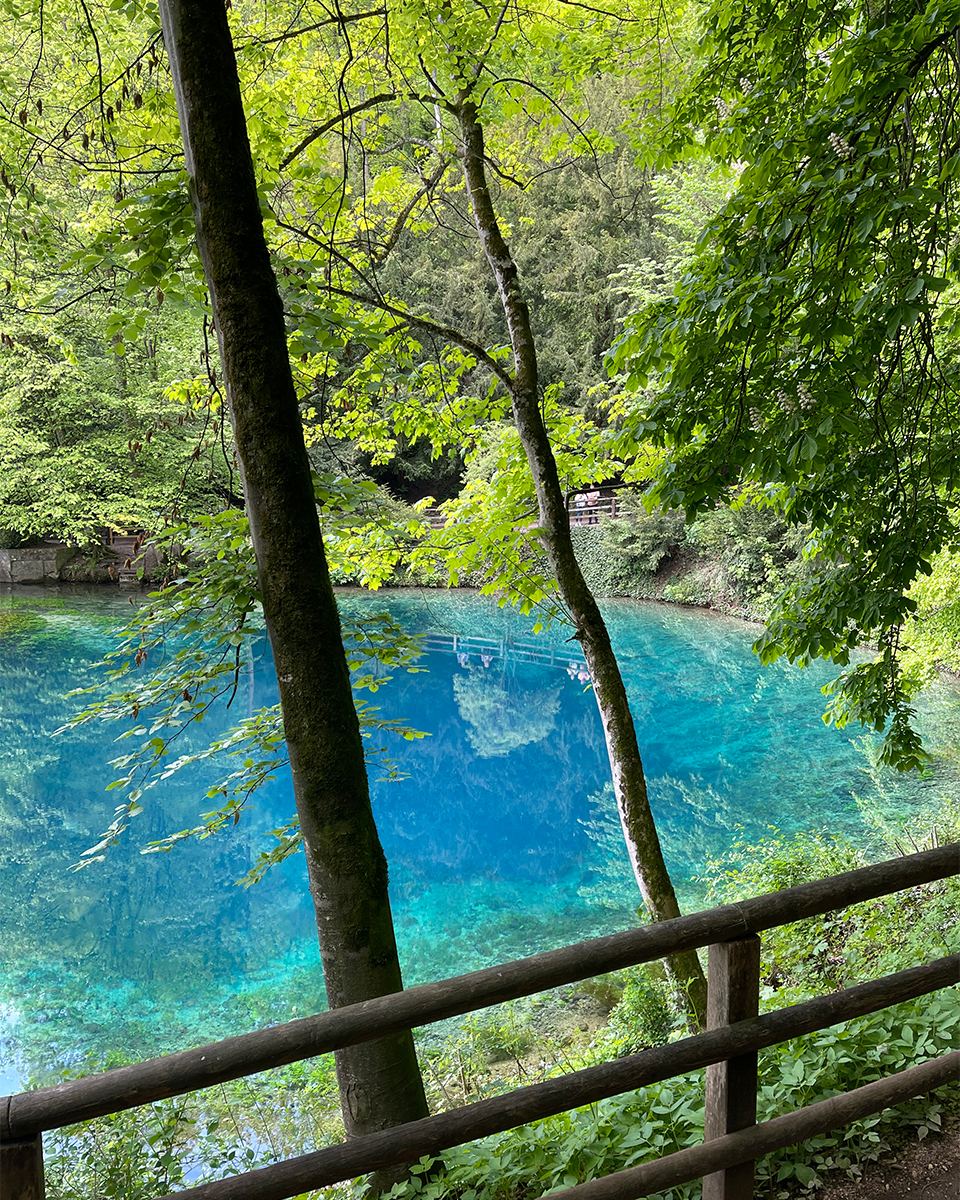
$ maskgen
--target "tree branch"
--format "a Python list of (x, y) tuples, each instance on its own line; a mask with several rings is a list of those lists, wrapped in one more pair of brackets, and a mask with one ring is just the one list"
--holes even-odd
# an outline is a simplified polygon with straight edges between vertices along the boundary
[(251, 38), (244, 42), (237, 45), (237, 50), (246, 49), (251, 46), (264, 46), (295, 38), (331, 25), (341, 26), (377, 16), (387, 16), (387, 11), (385, 7), (354, 14), (334, 16), (307, 26), (289, 30), (282, 34), (267, 38)]
[(371, 255), (374, 261), (378, 266), (385, 261), (395, 246), (402, 232), (406, 222), (417, 203), (432, 190), (440, 180), (449, 165), (450, 159), (443, 159), (439, 166), (398, 215), (391, 231), (380, 251)]
[(396, 99), (398, 94), (394, 92), (380, 93), (367, 100), (340, 111), (336, 117), (332, 118), (313, 130), (300, 141), (280, 162), (279, 169), (283, 170), (310, 145), (316, 140), (332, 129), (341, 124), (350, 117), (377, 105)]
[(418, 316), (376, 297), (362, 294), (328, 285), (327, 290), (332, 294), (376, 309), (396, 318), (402, 323), (407, 324), (438, 336), (461, 347), (472, 355), (497, 377), (511, 395), (515, 385), (513, 377), (489, 352), (454, 328), (441, 325), (426, 318)]

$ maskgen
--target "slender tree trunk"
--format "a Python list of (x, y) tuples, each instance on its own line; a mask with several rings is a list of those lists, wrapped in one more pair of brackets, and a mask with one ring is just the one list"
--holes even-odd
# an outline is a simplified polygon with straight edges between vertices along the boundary
[[(486, 182), (483, 133), (475, 104), (467, 99), (457, 109), (462, 141), (461, 151), (466, 188), (482, 245), (497, 284), (510, 335), (514, 359), (514, 373), (511, 394), (514, 420), (534, 478), (543, 544), (563, 598), (572, 617), (590, 672), (603, 726), (621, 823), (637, 881), (648, 910), (656, 921), (681, 915), (664, 859), (648, 800), (640, 753), (627, 695), (605, 623), (575, 556), (570, 534), (569, 519), (552, 449), (541, 412), (536, 348), (516, 266), (500, 229)], [(668, 959), (668, 969), (696, 1021), (702, 1026), (706, 1015), (706, 981), (696, 953), (691, 951)]]
[[(161, 0), (163, 31), (173, 76), (200, 252), (211, 297), (229, 405), (240, 459), (266, 622), (275, 659), (285, 731), (316, 916), (329, 1005), (336, 1007), (403, 989), (387, 890), (387, 867), (373, 819), (359, 728), (319, 526), (295, 390), (290, 369), (281, 303), (264, 236), (234, 54), (223, 0)], [(407, 1033), (338, 1052), (336, 1063), (347, 1136), (371, 1132), (428, 1114), (411, 1035)]]

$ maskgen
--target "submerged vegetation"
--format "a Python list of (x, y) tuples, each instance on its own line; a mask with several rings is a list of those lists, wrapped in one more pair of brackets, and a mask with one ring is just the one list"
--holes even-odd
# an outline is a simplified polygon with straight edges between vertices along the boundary
[[(48, 1189), (55, 1200), (85, 1200), (92, 1195), (149, 1198), (201, 1179), (220, 1178), (340, 1140), (332, 1059), (327, 1057), (47, 1135)], [(420, 1031), (417, 1042), (432, 1112), (681, 1037), (683, 1019), (657, 966), (624, 971)], [(439, 1200), (526, 1200), (697, 1143), (703, 1136), (703, 1073), (674, 1079), (444, 1153), (441, 1173), (426, 1160), (394, 1195)], [(761, 1012), (958, 950), (960, 884), (954, 878), (769, 932), (763, 939)], [(759, 1106), (762, 1120), (868, 1082), (960, 1046), (960, 995), (946, 990), (761, 1052)], [(815, 879), (938, 840), (960, 839), (960, 815), (954, 802), (926, 811), (912, 830), (878, 829), (871, 851), (826, 835), (771, 836), (755, 845), (741, 844), (709, 864), (704, 880), (711, 903), (720, 903)], [(812, 1194), (831, 1173), (851, 1178), (899, 1143), (938, 1134), (945, 1115), (960, 1112), (960, 1089), (955, 1085), (768, 1158), (758, 1173), (758, 1195), (766, 1200)], [(669, 1200), (694, 1200), (699, 1184), (670, 1191)], [(363, 1194), (360, 1180), (354, 1192), (344, 1185), (316, 1196)]]

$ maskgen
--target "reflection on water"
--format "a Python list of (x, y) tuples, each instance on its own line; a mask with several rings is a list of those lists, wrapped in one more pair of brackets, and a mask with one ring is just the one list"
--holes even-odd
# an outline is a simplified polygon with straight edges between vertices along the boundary
[[(144, 843), (195, 823), (206, 786), (202, 776), (176, 777), (154, 790), (129, 839), (98, 865), (76, 874), (67, 869), (111, 819), (114, 801), (105, 791), (118, 730), (92, 726), (51, 737), (76, 705), (63, 693), (84, 683), (124, 608), (114, 593), (36, 594), (0, 597), (0, 850), (3, 896), (0, 950), (0, 1049), (8, 1074), (42, 1073), (114, 1051), (136, 1058), (309, 1012), (324, 1004), (312, 912), (302, 859), (292, 859), (250, 891), (234, 886), (264, 844), (262, 835), (294, 812), (287, 780), (279, 780), (257, 799), (257, 812), (231, 832), (166, 854), (140, 855)], [(428, 634), (427, 673), (398, 676), (375, 696), (381, 711), (431, 735), (387, 748), (407, 779), (374, 784), (376, 815), (387, 855), (405, 979), (420, 982), (621, 928), (633, 921), (639, 900), (619, 835), (599, 719), (568, 630), (558, 627), (534, 639), (530, 621), (469, 593), (344, 593), (340, 605), (351, 613), (389, 610), (412, 632)], [(668, 864), (691, 904), (696, 902), (694, 875), (737, 837), (762, 835), (768, 826), (863, 833), (863, 807), (882, 803), (895, 814), (907, 813), (923, 788), (940, 788), (943, 780), (899, 781), (897, 791), (879, 798), (849, 737), (822, 725), (820, 687), (834, 672), (826, 664), (803, 673), (782, 665), (762, 669), (748, 651), (755, 631), (711, 615), (624, 602), (605, 605), (630, 694)], [(276, 697), (265, 646), (233, 707), (189, 734), (198, 743)], [(929, 703), (939, 736), (956, 736), (958, 695), (942, 688)]]
[(543, 742), (555, 732), (556, 718), (561, 706), (560, 686), (537, 687), (537, 680), (524, 680), (516, 671), (508, 672), (503, 664), (490, 669), (491, 664), (485, 664), (483, 670), (474, 670), (453, 678), (453, 693), (460, 716), (467, 727), (467, 735), (471, 748), (479, 758), (502, 757), (524, 746)]

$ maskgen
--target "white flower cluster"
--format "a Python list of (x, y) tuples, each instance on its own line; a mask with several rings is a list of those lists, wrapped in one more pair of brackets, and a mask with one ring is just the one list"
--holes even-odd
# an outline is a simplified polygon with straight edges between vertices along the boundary
[(775, 394), (776, 400), (783, 412), (789, 415), (796, 411), (797, 405), (796, 400), (782, 389), (778, 389)]
[(783, 412), (788, 415), (795, 413), (798, 409), (805, 413), (810, 412), (815, 406), (815, 399), (804, 384), (800, 384), (797, 389), (799, 400), (795, 398), (782, 389), (778, 389), (775, 393), (776, 401)]
[(854, 155), (854, 149), (846, 140), (836, 133), (832, 132), (828, 135), (828, 140), (835, 154), (840, 158), (844, 160), (848, 159)]
[(731, 111), (731, 107), (728, 102), (719, 97), (715, 97), (713, 103), (718, 115), (721, 119), (725, 119), (730, 116)]
[(749, 95), (752, 90), (752, 83), (745, 77), (739, 77), (738, 83), (741, 90), (744, 94)]
[(751, 427), (758, 432), (763, 428), (764, 423), (762, 414), (759, 409), (755, 407), (751, 407), (748, 411), (749, 418)]

